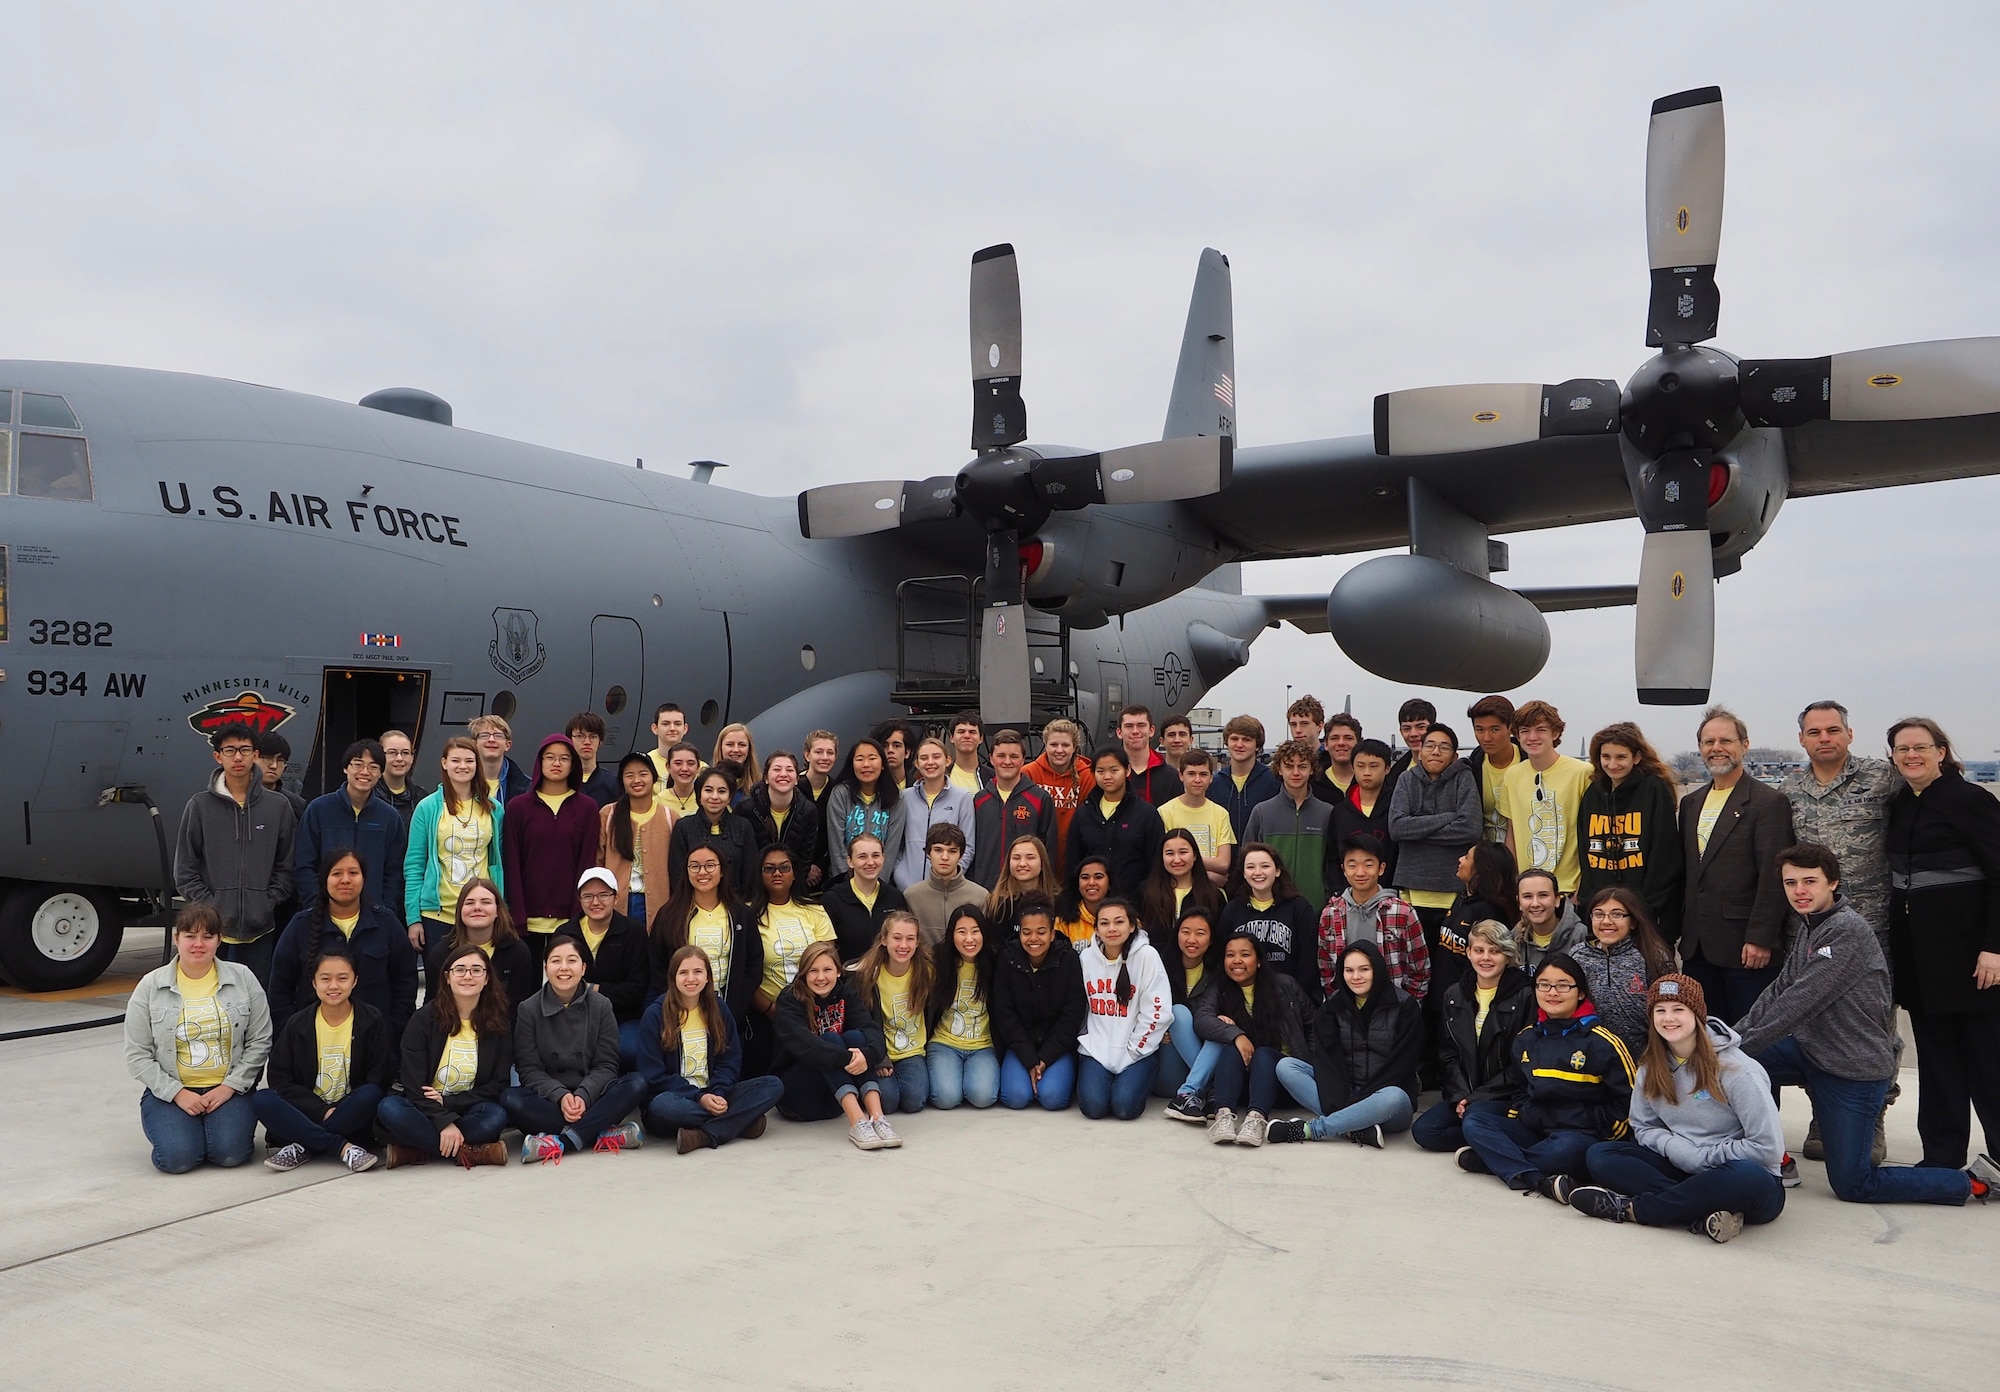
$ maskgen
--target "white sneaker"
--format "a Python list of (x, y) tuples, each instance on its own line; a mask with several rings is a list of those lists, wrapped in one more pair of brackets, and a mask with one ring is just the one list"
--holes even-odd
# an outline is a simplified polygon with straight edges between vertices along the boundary
[(289, 1172), (295, 1170), (305, 1163), (309, 1156), (304, 1146), (293, 1142), (268, 1155), (264, 1162), (267, 1168), (280, 1172)]
[(849, 1140), (858, 1148), (865, 1151), (872, 1151), (884, 1148), (884, 1144), (878, 1136), (871, 1120), (865, 1118), (849, 1127)]
[(356, 1144), (350, 1142), (343, 1146), (340, 1156), (341, 1161), (350, 1172), (359, 1174), (372, 1168), (380, 1161), (377, 1155)]
[(885, 1148), (900, 1148), (903, 1144), (902, 1138), (895, 1132), (886, 1117), (872, 1119), (873, 1129), (875, 1134)]
[(1235, 1144), (1247, 1147), (1260, 1147), (1266, 1143), (1268, 1122), (1261, 1113), (1253, 1112), (1247, 1116), (1238, 1129), (1235, 1138)]
[(1237, 1123), (1232, 1111), (1228, 1108), (1220, 1108), (1208, 1123), (1206, 1129), (1206, 1134), (1209, 1141), (1217, 1145), (1233, 1144), (1237, 1138)]

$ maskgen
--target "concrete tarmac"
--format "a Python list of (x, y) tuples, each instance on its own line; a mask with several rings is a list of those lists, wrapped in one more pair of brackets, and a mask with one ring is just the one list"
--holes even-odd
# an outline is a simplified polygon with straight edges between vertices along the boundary
[[(325, 1160), (283, 1177), (251, 1165), (169, 1178), (151, 1170), (116, 1026), (0, 1044), (0, 1386), (30, 1388), (328, 1387), (499, 1384), (964, 1390), (1092, 1387), (1863, 1388), (1990, 1388), (2000, 1354), (2000, 1209), (1839, 1204), (1811, 1161), (1782, 1218), (1720, 1247), (1688, 1233), (1605, 1224), (1473, 1176), (1397, 1136), (1382, 1153), (1338, 1143), (1244, 1149), (1208, 1146), (1197, 1128), (1149, 1115), (1126, 1124), (1062, 1114), (954, 1111), (898, 1119), (902, 1151), (856, 1152), (838, 1124), (772, 1123), (766, 1137), (680, 1158), (669, 1147), (472, 1172), (438, 1165), (352, 1176)], [(0, 1000), (0, 1032), (123, 1011), (117, 992), (75, 1002)], [(1903, 1101), (1890, 1110), (1891, 1161), (1916, 1158), (1914, 1072), (1905, 1072)], [(1786, 1091), (1785, 1127), (1796, 1150), (1809, 1118), (1803, 1095)], [(113, 969), (125, 974), (158, 959), (156, 929)]]

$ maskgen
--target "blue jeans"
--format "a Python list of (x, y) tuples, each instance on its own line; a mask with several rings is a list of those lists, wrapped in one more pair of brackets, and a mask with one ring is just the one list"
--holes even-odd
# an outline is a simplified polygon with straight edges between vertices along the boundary
[(1218, 1110), (1225, 1108), (1236, 1109), (1243, 1104), (1247, 1084), (1247, 1110), (1269, 1116), (1276, 1101), (1279, 1088), (1277, 1072), (1282, 1056), (1279, 1050), (1268, 1048), (1256, 1048), (1247, 1066), (1234, 1044), (1220, 1048), (1216, 1059), (1210, 1089), (1211, 1104)]
[(1737, 1160), (1691, 1175), (1635, 1141), (1608, 1141), (1592, 1146), (1586, 1160), (1592, 1180), (1634, 1200), (1633, 1215), (1642, 1225), (1686, 1227), (1717, 1211), (1738, 1212), (1752, 1226), (1772, 1222), (1784, 1208), (1784, 1189), (1780, 1180), (1754, 1161)]
[(315, 1155), (337, 1154), (349, 1142), (366, 1147), (372, 1142), (373, 1121), (384, 1094), (378, 1085), (365, 1084), (349, 1092), (322, 1120), (307, 1115), (273, 1089), (263, 1088), (251, 1095), (257, 1120), (265, 1126), (268, 1141), (273, 1147), (296, 1143)]
[(510, 1087), (503, 1093), (503, 1105), (513, 1125), (524, 1133), (556, 1134), (569, 1150), (588, 1150), (600, 1135), (619, 1126), (649, 1095), (644, 1078), (636, 1072), (628, 1072), (616, 1078), (598, 1099), (587, 1107), (576, 1123), (565, 1122), (560, 1105), (525, 1087)]
[(885, 1115), (898, 1112), (915, 1113), (922, 1110), (929, 1098), (931, 1087), (925, 1055), (918, 1055), (893, 1062), (892, 1076), (876, 1076), (882, 1108)]
[[(1173, 1009), (1173, 1024), (1167, 1040), (1173, 1045), (1174, 1055), (1184, 1066), (1184, 1075), (1177, 1084), (1172, 1095), (1178, 1096), (1198, 1093), (1209, 1086), (1216, 1063), (1224, 1047), (1212, 1041), (1204, 1041), (1194, 1031), (1191, 1013), (1186, 1005), (1175, 1005)], [(1170, 1060), (1162, 1049), (1161, 1079), (1169, 1075)], [(1156, 1094), (1161, 1095), (1159, 1088), (1156, 1082)]]
[(1065, 1110), (1070, 1104), (1077, 1082), (1077, 1058), (1075, 1054), (1065, 1054), (1046, 1067), (1038, 1088), (1031, 1082), (1029, 1069), (1010, 1051), (1000, 1061), (1000, 1100), (1008, 1109), (1021, 1110), (1036, 1102), (1049, 1111)]
[(1794, 1037), (1786, 1037), (1756, 1056), (1774, 1085), (1803, 1085), (1811, 1099), (1823, 1146), (1828, 1181), (1836, 1197), (1848, 1202), (1916, 1202), (1962, 1206), (1970, 1198), (1970, 1180), (1964, 1170), (1916, 1167), (1876, 1168), (1871, 1155), (1875, 1124), (1892, 1080), (1858, 1081), (1837, 1077), (1813, 1067)]
[[(1415, 1118), (1411, 1127), (1411, 1137), (1422, 1149), (1439, 1152), (1453, 1152), (1466, 1144), (1461, 1121), (1453, 1102), (1442, 1101)], [(1508, 1104), (1498, 1101), (1468, 1102), (1467, 1114), (1476, 1109), (1505, 1113)]]
[(1086, 1118), (1099, 1119), (1109, 1115), (1122, 1120), (1134, 1119), (1143, 1115), (1158, 1064), (1157, 1051), (1131, 1062), (1116, 1075), (1092, 1058), (1078, 1054), (1077, 1059), (1076, 1098), (1081, 1111)]
[(1501, 1110), (1469, 1110), (1461, 1122), (1465, 1139), (1489, 1170), (1514, 1190), (1532, 1190), (1546, 1175), (1561, 1174), (1585, 1177), (1588, 1152), (1601, 1138), (1582, 1130), (1559, 1130), (1544, 1132)]
[(205, 1161), (225, 1168), (245, 1164), (253, 1154), (256, 1116), (251, 1094), (237, 1093), (214, 1111), (195, 1118), (170, 1101), (162, 1101), (149, 1091), (141, 1093), (141, 1119), (143, 1132), (152, 1144), (152, 1162), (161, 1173), (186, 1174)]
[[(390, 1142), (410, 1147), (433, 1157), (441, 1157), (440, 1130), (431, 1117), (399, 1093), (383, 1098), (377, 1113), (377, 1125)], [(456, 1115), (455, 1122), (466, 1144), (487, 1144), (498, 1140), (508, 1124), (507, 1112), (499, 1102), (477, 1102)]]
[(940, 1109), (952, 1109), (964, 1103), (978, 1109), (990, 1107), (998, 1100), (1000, 1085), (1000, 1059), (992, 1048), (967, 1051), (933, 1041), (929, 1046), (926, 1055), (930, 1080), (930, 1105)]
[(237, 963), (249, 968), (268, 993), (271, 980), (275, 947), (280, 931), (275, 927), (271, 931), (249, 943), (220, 943), (216, 954), (219, 959)]
[[(1334, 1139), (1378, 1125), (1387, 1133), (1401, 1132), (1410, 1126), (1414, 1108), (1410, 1096), (1399, 1087), (1389, 1086), (1380, 1089), (1326, 1116), (1316, 1116), (1307, 1123), (1306, 1137), (1310, 1140)], [(1294, 1100), (1310, 1111), (1317, 1112), (1320, 1102), (1316, 1076), (1311, 1065), (1300, 1059), (1286, 1057), (1279, 1060), (1274, 1070), (1277, 1081)]]
[(635, 1019), (619, 1023), (618, 1028), (619, 1067), (622, 1072), (629, 1073), (636, 1069), (637, 1052), (641, 1035), (641, 1020)]
[(701, 1130), (720, 1145), (736, 1138), (757, 1119), (775, 1106), (783, 1092), (783, 1081), (771, 1075), (740, 1080), (725, 1096), (728, 1111), (719, 1116), (710, 1113), (696, 1101), (670, 1092), (661, 1092), (644, 1104), (642, 1122), (649, 1133), (662, 1138), (671, 1137), (680, 1129)]

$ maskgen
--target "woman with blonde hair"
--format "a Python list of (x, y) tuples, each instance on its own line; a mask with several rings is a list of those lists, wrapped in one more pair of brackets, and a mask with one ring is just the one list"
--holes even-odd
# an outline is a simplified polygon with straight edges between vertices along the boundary
[(710, 762), (715, 767), (727, 762), (734, 765), (741, 775), (736, 779), (736, 787), (747, 795), (748, 789), (763, 779), (763, 772), (756, 753), (753, 736), (747, 725), (740, 723), (726, 724), (718, 733)]
[(1012, 924), (1015, 903), (1025, 894), (1040, 893), (1053, 902), (1060, 896), (1061, 889), (1048, 848), (1039, 837), (1030, 835), (1017, 838), (1008, 849), (1007, 859), (998, 883), (992, 887), (985, 909), (986, 918), (993, 924), (1003, 929)]
[(412, 947), (427, 957), (450, 934), (459, 895), (475, 877), (504, 888), (501, 829), (502, 803), (481, 772), (478, 745), (470, 738), (455, 735), (444, 742), (440, 755), (440, 786), (420, 800), (411, 812), (404, 863), (404, 920)]
[(1511, 1090), (1509, 1066), (1514, 1039), (1534, 1018), (1535, 1003), (1531, 980), (1521, 968), (1521, 951), (1510, 929), (1497, 920), (1487, 919), (1472, 923), (1465, 934), (1469, 972), (1446, 989), (1440, 1016), (1439, 1058), (1443, 1082), (1441, 1101), (1415, 1119), (1411, 1128), (1412, 1139), (1424, 1150), (1455, 1151), (1465, 1144), (1461, 1122), (1469, 1109), (1505, 1109)]

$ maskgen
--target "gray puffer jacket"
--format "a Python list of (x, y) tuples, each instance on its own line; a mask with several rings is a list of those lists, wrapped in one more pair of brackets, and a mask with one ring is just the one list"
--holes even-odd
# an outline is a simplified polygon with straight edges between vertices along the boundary
[(518, 1007), (513, 1046), (514, 1062), (522, 1084), (551, 1103), (572, 1092), (588, 1104), (601, 1096), (619, 1077), (618, 1028), (614, 1006), (602, 994), (583, 984), (566, 1005), (556, 994), (552, 985), (545, 984)]

